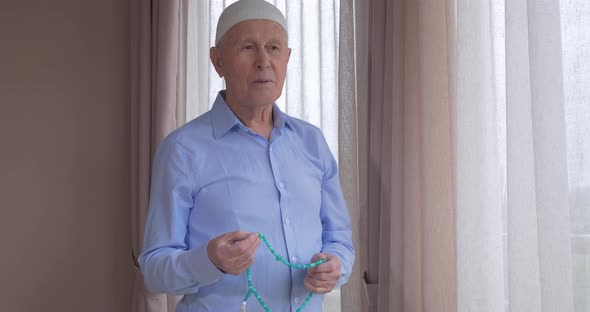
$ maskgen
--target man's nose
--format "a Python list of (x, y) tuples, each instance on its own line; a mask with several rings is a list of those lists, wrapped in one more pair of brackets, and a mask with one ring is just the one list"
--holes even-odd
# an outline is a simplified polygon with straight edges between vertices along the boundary
[(256, 67), (262, 69), (264, 69), (270, 67), (270, 57), (268, 53), (265, 49), (260, 49), (257, 54), (256, 59)]

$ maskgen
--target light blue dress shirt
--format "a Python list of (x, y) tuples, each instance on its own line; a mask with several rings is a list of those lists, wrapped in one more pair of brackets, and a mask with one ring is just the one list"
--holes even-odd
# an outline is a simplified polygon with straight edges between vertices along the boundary
[[(145, 233), (144, 251), (138, 259), (147, 287), (150, 291), (184, 295), (175, 311), (209, 312), (239, 311), (248, 286), (245, 272), (239, 276), (225, 274), (212, 264), (207, 254), (207, 244), (209, 240), (224, 233), (238, 230), (263, 233), (278, 253), (295, 263), (309, 263), (315, 253), (322, 252), (335, 254), (342, 260), (342, 275), (337, 285), (343, 284), (350, 274), (354, 260), (349, 214), (343, 198), (336, 163), (320, 130), (308, 123), (282, 113), (275, 104), (273, 108), (274, 127), (268, 140), (242, 124), (228, 107), (221, 90), (211, 110), (176, 130), (160, 143), (154, 160), (150, 201)], [(292, 269), (277, 261), (262, 242), (257, 250), (251, 270), (253, 285), (273, 312), (295, 311), (305, 299), (308, 292), (303, 283), (308, 270)], [(314, 295), (305, 311), (315, 312), (322, 311), (323, 295)], [(248, 311), (264, 311), (252, 295), (248, 301)]]

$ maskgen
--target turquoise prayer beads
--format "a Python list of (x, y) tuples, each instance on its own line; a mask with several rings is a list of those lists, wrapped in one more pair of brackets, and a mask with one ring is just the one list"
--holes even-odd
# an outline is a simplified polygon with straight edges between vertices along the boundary
[[(262, 240), (272, 254), (276, 260), (290, 267), (298, 269), (309, 269), (326, 262), (326, 259), (321, 259), (315, 262), (308, 264), (300, 264), (292, 263), (288, 261), (275, 251), (270, 244), (267, 239), (263, 234), (259, 232), (258, 235)], [(242, 306), (242, 312), (246, 312), (246, 304), (249, 297), (253, 294), (264, 310), (268, 312), (273, 312), (266, 304), (252, 284), (250, 268), (246, 270), (247, 275), (248, 291), (243, 301)], [(311, 290), (304, 301), (301, 305), (295, 312), (301, 312), (307, 306), (313, 294)]]

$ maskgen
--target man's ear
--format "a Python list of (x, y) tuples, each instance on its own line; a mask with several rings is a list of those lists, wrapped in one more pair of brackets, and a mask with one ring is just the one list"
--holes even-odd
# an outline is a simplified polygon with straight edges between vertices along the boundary
[(216, 47), (211, 47), (210, 50), (210, 60), (219, 76), (219, 77), (223, 78), (224, 74), (221, 57), (220, 49)]

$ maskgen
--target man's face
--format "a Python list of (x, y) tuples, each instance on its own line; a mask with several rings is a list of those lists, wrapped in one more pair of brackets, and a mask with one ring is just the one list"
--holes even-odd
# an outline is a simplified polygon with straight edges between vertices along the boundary
[(271, 104), (281, 95), (286, 74), (286, 70), (291, 50), (288, 46), (286, 35), (282, 27), (277, 23), (267, 20), (248, 20), (235, 25), (224, 34), (218, 46), (211, 48), (211, 60), (218, 74), (226, 80), (226, 101), (231, 105), (256, 106), (263, 106)]

